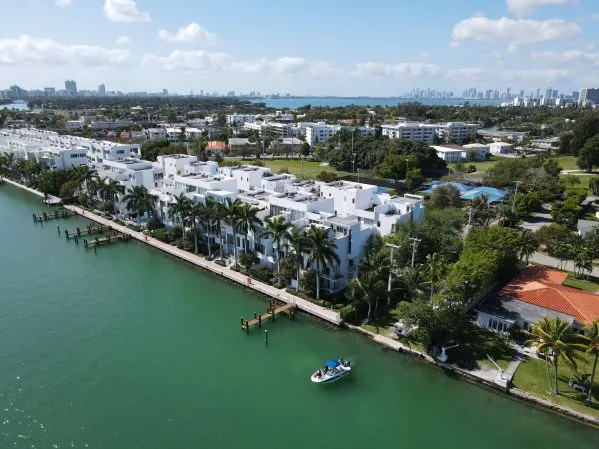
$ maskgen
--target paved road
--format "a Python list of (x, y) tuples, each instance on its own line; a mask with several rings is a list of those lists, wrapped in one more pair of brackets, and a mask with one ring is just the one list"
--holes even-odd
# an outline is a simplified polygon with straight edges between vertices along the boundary
[[(560, 262), (559, 260), (553, 257), (537, 252), (536, 252), (531, 259), (531, 263), (532, 262), (542, 265), (548, 266), (553, 268), (557, 268)], [(563, 266), (565, 270), (573, 272), (575, 270), (573, 262), (569, 261), (564, 264)], [(593, 269), (590, 274), (595, 277), (599, 277), (599, 267), (593, 265)]]
[(548, 225), (552, 222), (550, 213), (534, 213), (528, 220), (523, 222), (520, 226), (521, 229), (528, 229), (535, 232), (542, 227)]

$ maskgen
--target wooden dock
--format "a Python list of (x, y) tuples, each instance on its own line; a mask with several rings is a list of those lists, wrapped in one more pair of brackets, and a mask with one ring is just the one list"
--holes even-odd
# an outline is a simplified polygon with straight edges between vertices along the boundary
[(82, 229), (78, 227), (71, 231), (67, 230), (63, 230), (67, 239), (75, 238), (76, 239), (80, 238), (84, 236), (87, 236), (95, 234), (100, 234), (110, 230), (111, 228), (108, 226), (94, 226), (90, 224), (85, 228)]
[(293, 319), (295, 312), (295, 308), (296, 308), (294, 304), (286, 304), (277, 308), (273, 300), (271, 300), (268, 308), (266, 313), (260, 315), (254, 312), (254, 318), (250, 320), (245, 320), (242, 316), (241, 321), (241, 328), (243, 332), (249, 333), (250, 328), (257, 327), (262, 328), (262, 322), (270, 319), (274, 320), (276, 316), (281, 314), (285, 314), (290, 318), (288, 319)]
[(65, 209), (61, 209), (50, 212), (33, 213), (33, 221), (37, 223), (41, 222), (45, 222), (54, 219), (61, 219), (71, 217), (77, 215), (75, 212)]
[(109, 245), (109, 244), (121, 241), (127, 242), (132, 238), (129, 234), (121, 233), (115, 233), (113, 236), (109, 235), (105, 237), (100, 239), (96, 237), (95, 239), (91, 240), (84, 239), (84, 244), (85, 248), (95, 248), (99, 246)]

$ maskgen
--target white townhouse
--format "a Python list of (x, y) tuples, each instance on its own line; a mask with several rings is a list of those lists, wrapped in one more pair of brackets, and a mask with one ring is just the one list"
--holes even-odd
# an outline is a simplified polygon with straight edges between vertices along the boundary
[(165, 129), (163, 128), (150, 128), (146, 130), (149, 141), (150, 140), (166, 140), (167, 138), (167, 134)]
[(445, 146), (431, 146), (437, 152), (437, 156), (444, 161), (448, 163), (456, 163), (462, 161), (462, 153), (463, 153), (461, 149), (447, 147)]
[(117, 180), (125, 187), (126, 191), (135, 186), (141, 186), (145, 187), (149, 190), (158, 187), (164, 177), (164, 169), (158, 164), (143, 160), (131, 158), (125, 158), (117, 160), (104, 160), (101, 169), (97, 170), (100, 176)]
[(226, 121), (228, 126), (233, 128), (238, 127), (243, 127), (247, 123), (253, 123), (257, 120), (255, 115), (248, 115), (240, 114), (234, 113), (236, 114), (231, 114), (226, 116)]
[(262, 187), (262, 179), (273, 175), (270, 168), (247, 165), (239, 165), (241, 166), (227, 167), (220, 167), (218, 170), (219, 173), (225, 176), (234, 178), (237, 182), (238, 189), (242, 191), (249, 191), (259, 189)]

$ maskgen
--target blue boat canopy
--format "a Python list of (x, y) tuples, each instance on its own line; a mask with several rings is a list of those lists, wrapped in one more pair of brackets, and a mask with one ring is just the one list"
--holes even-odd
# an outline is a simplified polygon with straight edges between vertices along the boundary
[(325, 362), (325, 365), (329, 368), (335, 368), (341, 365), (341, 364), (340, 360), (333, 359)]

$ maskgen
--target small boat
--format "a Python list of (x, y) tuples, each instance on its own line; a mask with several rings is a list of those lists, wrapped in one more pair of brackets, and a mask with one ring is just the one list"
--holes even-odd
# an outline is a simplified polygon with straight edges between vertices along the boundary
[(331, 383), (336, 381), (348, 375), (351, 371), (350, 362), (342, 359), (332, 359), (325, 362), (325, 367), (315, 372), (311, 377), (311, 381), (318, 384)]

